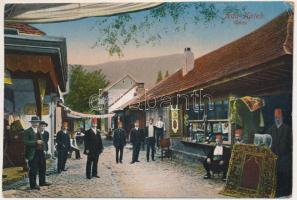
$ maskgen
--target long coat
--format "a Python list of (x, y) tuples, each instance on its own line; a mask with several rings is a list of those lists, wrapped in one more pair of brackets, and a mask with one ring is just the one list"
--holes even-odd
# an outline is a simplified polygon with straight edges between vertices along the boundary
[(56, 138), (57, 145), (57, 149), (58, 151), (61, 150), (67, 150), (67, 152), (70, 148), (70, 138), (68, 133), (65, 134), (62, 130), (58, 132)]
[[(25, 151), (25, 158), (29, 160), (33, 160), (36, 149), (37, 139), (36, 141), (36, 136), (35, 131), (34, 133), (32, 126), (24, 131), (24, 137)], [(45, 139), (43, 135), (41, 135), (41, 138), (45, 144)], [(45, 145), (43, 145), (44, 147), (45, 149)]]
[(134, 128), (132, 128), (130, 132), (130, 142), (134, 145), (140, 145), (141, 143), (144, 139), (144, 134), (142, 129), (138, 128), (138, 130), (137, 130)]
[(87, 149), (89, 151), (88, 155), (95, 156), (99, 156), (99, 154), (101, 154), (103, 150), (103, 146), (101, 136), (99, 131), (97, 129), (96, 133), (91, 129), (90, 129), (86, 131), (84, 137), (85, 147), (84, 154), (88, 154), (86, 153)]
[(126, 131), (123, 129), (121, 128), (119, 128), (114, 131), (113, 141), (113, 145), (116, 147), (122, 147), (126, 145)]
[[(292, 132), (290, 128), (287, 125), (283, 124), (278, 128), (277, 128), (275, 124), (268, 130), (268, 135), (269, 133), (272, 137), (272, 144), (271, 149), (278, 157), (278, 161), (282, 168), (283, 167), (285, 171), (287, 167), (288, 166), (291, 164), (287, 164), (292, 162)], [(286, 166), (281, 166), (284, 165)]]
[(42, 133), (42, 137), (44, 141), (44, 150), (47, 151), (48, 151), (48, 146), (49, 136), (49, 132), (45, 130), (43, 134)]

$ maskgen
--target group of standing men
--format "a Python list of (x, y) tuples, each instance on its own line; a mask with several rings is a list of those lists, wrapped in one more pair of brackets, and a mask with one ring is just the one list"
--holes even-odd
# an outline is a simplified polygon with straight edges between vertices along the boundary
[[(24, 131), (24, 142), (26, 151), (25, 156), (28, 161), (30, 188), (39, 190), (41, 186), (48, 186), (52, 184), (46, 182), (45, 178), (46, 170), (46, 163), (45, 152), (48, 151), (48, 147), (49, 133), (44, 129), (48, 124), (36, 117), (32, 117), (31, 122), (31, 127)], [(157, 140), (157, 146), (159, 149), (159, 141), (164, 137), (165, 125), (160, 116), (158, 121), (154, 126), (153, 119), (150, 119), (148, 125), (144, 130), (139, 127), (139, 121), (135, 120), (134, 127), (130, 132), (130, 141), (133, 146), (132, 160), (131, 163), (139, 162), (139, 155), (141, 144), (145, 138), (147, 146), (147, 152), (146, 156), (149, 163), (151, 153), (151, 161), (155, 161), (154, 154), (155, 156), (155, 145)], [(103, 146), (100, 133), (97, 129), (97, 119), (91, 119), (91, 128), (85, 132), (84, 139), (85, 148), (83, 153), (87, 155), (86, 172), (86, 178), (91, 179), (92, 177), (99, 178), (97, 170), (98, 166), (99, 155), (103, 152)], [(69, 134), (67, 122), (63, 122), (62, 128), (56, 135), (57, 165), (57, 172), (60, 173), (67, 170), (65, 166), (71, 146), (70, 134)], [(122, 126), (122, 122), (120, 122), (118, 127), (114, 132), (113, 143), (116, 150), (116, 163), (123, 163), (123, 151), (126, 141), (127, 136), (125, 131)], [(39, 173), (39, 187), (36, 182), (37, 172)]]
[[(164, 138), (165, 125), (163, 121), (161, 115), (154, 126), (152, 117), (145, 129), (140, 128), (138, 119), (135, 121), (134, 126), (130, 131), (129, 138), (130, 136), (130, 141), (133, 147), (132, 158), (131, 165), (139, 161), (139, 154), (142, 142), (145, 142), (147, 147), (146, 152), (147, 163), (150, 159), (150, 153), (152, 161), (155, 161), (155, 146), (157, 142), (158, 149), (160, 146), (160, 140)], [(122, 122), (119, 122), (118, 127), (114, 132), (113, 140), (113, 144), (116, 150), (116, 163), (122, 163), (123, 157), (123, 149), (126, 144), (126, 140), (127, 136), (126, 132), (123, 128)]]
[[(46, 157), (44, 153), (48, 151), (48, 147), (49, 133), (45, 129), (47, 123), (41, 120), (36, 115), (30, 119), (31, 127), (24, 131), (25, 157), (28, 162), (29, 174), (29, 178), (30, 188), (38, 190), (43, 186), (48, 186), (52, 184), (46, 182)], [(91, 180), (91, 177), (99, 178), (97, 171), (99, 156), (103, 151), (103, 146), (101, 137), (100, 133), (97, 129), (97, 119), (92, 119), (92, 127), (85, 132), (84, 138), (85, 144), (85, 148), (84, 152), (87, 156), (86, 171), (86, 178)], [(68, 129), (68, 123), (64, 122), (61, 130), (57, 133), (56, 138), (56, 148), (58, 156), (57, 169), (58, 174), (63, 172), (61, 171), (68, 171), (65, 167), (68, 155), (68, 153), (71, 149), (70, 136)], [(37, 172), (39, 176), (39, 187), (36, 182), (37, 176)]]

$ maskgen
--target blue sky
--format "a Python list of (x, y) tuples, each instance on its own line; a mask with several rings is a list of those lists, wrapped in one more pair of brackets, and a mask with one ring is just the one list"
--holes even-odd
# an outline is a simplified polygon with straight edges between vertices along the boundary
[[(69, 64), (95, 64), (113, 61), (139, 58), (144, 57), (150, 57), (182, 53), (184, 48), (190, 46), (196, 58), (204, 54), (216, 49), (253, 31), (266, 23), (288, 9), (289, 5), (282, 2), (236, 2), (231, 3), (216, 3), (217, 8), (222, 9), (227, 5), (237, 5), (240, 7), (246, 7), (248, 12), (253, 15), (261, 15), (262, 17), (252, 19), (243, 24), (237, 24), (234, 19), (228, 19), (223, 23), (217, 20), (207, 24), (200, 23), (196, 24), (190, 22), (185, 32), (177, 32), (171, 31), (162, 37), (161, 41), (153, 45), (143, 45), (138, 48), (132, 43), (128, 45), (124, 48), (124, 57), (120, 58), (115, 55), (111, 57), (103, 47), (90, 48), (100, 36), (97, 30), (90, 30), (96, 23), (97, 20), (103, 18), (95, 17), (73, 21), (57, 23), (39, 24), (32, 25), (52, 36), (66, 37), (67, 44), (68, 60)], [(165, 25), (170, 26), (171, 20), (165, 18), (163, 22), (153, 28), (155, 32), (161, 32)], [(131, 14), (133, 21), (137, 22), (142, 19), (148, 11), (143, 11)]]

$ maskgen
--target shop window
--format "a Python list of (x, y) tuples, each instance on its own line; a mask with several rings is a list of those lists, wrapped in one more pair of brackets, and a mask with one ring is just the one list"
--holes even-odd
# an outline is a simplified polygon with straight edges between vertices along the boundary
[[(188, 134), (186, 134), (190, 137), (189, 141), (198, 143), (208, 141), (213, 142), (215, 139), (215, 134), (219, 132), (223, 134), (223, 141), (231, 141), (230, 134), (229, 135), (230, 130), (228, 118), (228, 108), (229, 104), (228, 100), (218, 100), (206, 105), (202, 105), (199, 110), (199, 105), (195, 106), (190, 106), (190, 110), (186, 112), (189, 116), (189, 123)], [(206, 122), (205, 124), (204, 117), (204, 112), (207, 116)], [(204, 109), (207, 108), (207, 110)]]
[(13, 84), (9, 85), (5, 85), (5, 110), (10, 113), (24, 114), (23, 111), (24, 111), (24, 107), (28, 104), (36, 105), (35, 95), (33, 81), (32, 79), (13, 79)]

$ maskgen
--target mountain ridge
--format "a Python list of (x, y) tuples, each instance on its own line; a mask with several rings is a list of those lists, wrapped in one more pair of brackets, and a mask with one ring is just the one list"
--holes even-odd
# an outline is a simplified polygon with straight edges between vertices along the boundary
[(156, 84), (157, 77), (159, 71), (162, 71), (163, 79), (167, 70), (169, 72), (169, 76), (174, 73), (181, 68), (184, 60), (184, 54), (172, 54), (168, 55), (156, 57), (149, 57), (118, 61), (113, 61), (100, 64), (90, 65), (81, 65), (86, 71), (90, 72), (101, 69), (103, 74), (105, 74), (106, 78), (110, 81), (110, 85), (119, 80), (127, 74), (130, 74), (138, 82), (142, 82), (145, 84), (145, 88), (150, 88)]

